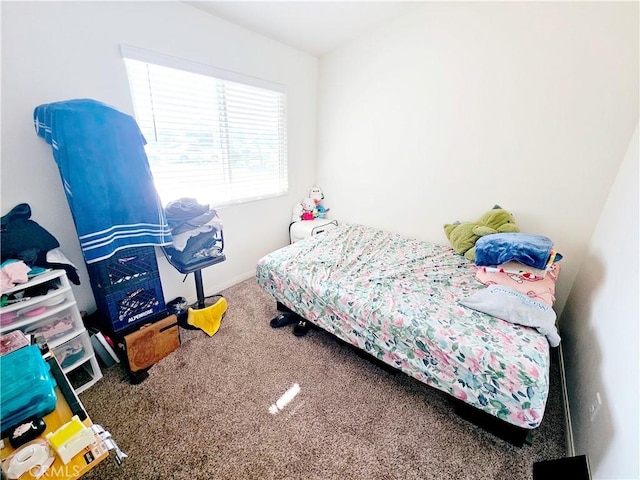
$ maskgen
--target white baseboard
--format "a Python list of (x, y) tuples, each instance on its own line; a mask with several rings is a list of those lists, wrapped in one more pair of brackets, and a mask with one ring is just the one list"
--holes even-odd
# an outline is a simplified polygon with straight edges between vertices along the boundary
[[(231, 287), (241, 282), (250, 279), (256, 275), (255, 269), (248, 272), (245, 272), (232, 278), (228, 280), (209, 287), (205, 286), (205, 296), (210, 296), (221, 293), (221, 291)], [(198, 298), (194, 295), (187, 298), (187, 302), (190, 304), (195, 304)]]
[(567, 441), (567, 456), (571, 457), (575, 456), (575, 449), (572, 428), (570, 411), (566, 378), (564, 363), (564, 358), (562, 344), (559, 345), (559, 362), (563, 400), (565, 412), (566, 433)]

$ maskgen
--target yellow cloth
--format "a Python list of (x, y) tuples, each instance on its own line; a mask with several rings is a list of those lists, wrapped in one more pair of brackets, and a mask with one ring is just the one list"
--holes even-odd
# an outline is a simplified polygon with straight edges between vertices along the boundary
[(211, 306), (200, 309), (195, 309), (189, 308), (188, 311), (187, 323), (202, 330), (210, 336), (213, 336), (219, 329), (222, 317), (227, 309), (227, 304), (226, 300), (223, 296)]

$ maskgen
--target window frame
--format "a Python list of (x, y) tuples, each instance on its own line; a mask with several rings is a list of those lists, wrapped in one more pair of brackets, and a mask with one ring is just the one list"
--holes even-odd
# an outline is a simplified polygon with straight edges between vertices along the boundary
[[(278, 83), (216, 67), (211, 65), (192, 61), (128, 45), (120, 45), (120, 53), (126, 68), (130, 94), (135, 111), (136, 102), (134, 98), (135, 94), (126, 63), (126, 59), (128, 59), (210, 77), (225, 82), (231, 82), (245, 86), (268, 90), (282, 95), (283, 109), (282, 116), (277, 119), (284, 124), (284, 131), (282, 137), (278, 136), (279, 158), (273, 165), (277, 165), (279, 172), (274, 179), (274, 192), (255, 195), (244, 195), (240, 197), (228, 197), (221, 201), (214, 202), (216, 207), (245, 203), (287, 195), (289, 190), (288, 125), (287, 104), (288, 90), (286, 86)], [(222, 184), (233, 187), (233, 181), (229, 181), (226, 174), (222, 174)], [(210, 203), (210, 199), (204, 198), (203, 202)], [(153, 173), (154, 166), (150, 161), (150, 167)], [(186, 142), (183, 146), (189, 146)], [(228, 144), (222, 148), (227, 148)]]

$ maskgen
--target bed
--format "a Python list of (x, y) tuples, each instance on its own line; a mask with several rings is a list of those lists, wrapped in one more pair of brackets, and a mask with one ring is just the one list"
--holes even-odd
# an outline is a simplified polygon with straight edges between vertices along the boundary
[(390, 366), (411, 376), (509, 424), (528, 431), (537, 427), (543, 418), (549, 387), (550, 348), (546, 338), (533, 328), (510, 323), (460, 305), (458, 300), (486, 287), (475, 279), (477, 267), (451, 248), (360, 225), (346, 224), (325, 233), (285, 247), (269, 254), (258, 261), (256, 277), (259, 285), (277, 301), (312, 323)]

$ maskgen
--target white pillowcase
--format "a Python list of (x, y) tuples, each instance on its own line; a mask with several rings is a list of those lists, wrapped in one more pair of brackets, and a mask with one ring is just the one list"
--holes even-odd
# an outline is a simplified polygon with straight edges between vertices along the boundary
[(481, 290), (470, 296), (460, 300), (460, 304), (467, 307), (493, 316), (511, 323), (533, 327), (546, 336), (551, 346), (556, 348), (560, 343), (560, 337), (555, 325), (556, 314), (550, 305), (531, 298), (511, 288), (500, 285), (490, 285), (485, 289)]

